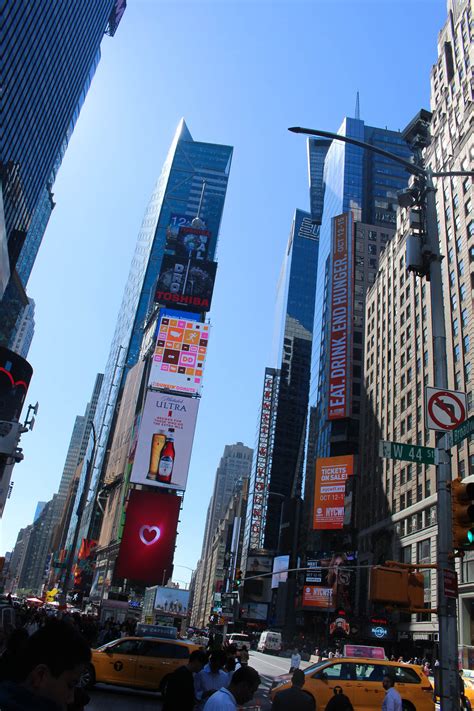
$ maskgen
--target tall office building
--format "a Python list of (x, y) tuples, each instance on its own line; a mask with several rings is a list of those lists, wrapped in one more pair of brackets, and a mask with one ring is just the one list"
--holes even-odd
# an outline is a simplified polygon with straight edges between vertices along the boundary
[(99, 0), (93, 3), (58, 0), (34, 3), (23, 0), (6, 0), (2, 8), (3, 91), (2, 98), (2, 137), (0, 147), (1, 179), (0, 183), (1, 223), (0, 266), (0, 344), (8, 346), (22, 310), (28, 303), (25, 290), (53, 205), (52, 189), (56, 175), (100, 57), (100, 45), (104, 32), (113, 36), (125, 7), (125, 0)]
[(11, 349), (26, 359), (34, 335), (35, 325), (35, 321), (34, 317), (35, 313), (35, 303), (33, 299), (28, 298), (28, 302), (24, 309), (18, 318), (14, 333), (12, 337)]
[(204, 620), (203, 624), (207, 624), (208, 603), (211, 593), (215, 592), (214, 588), (215, 576), (210, 574), (210, 566), (212, 542), (220, 522), (224, 516), (235, 491), (236, 485), (249, 477), (252, 464), (253, 450), (241, 442), (231, 445), (226, 445), (215, 475), (213, 492), (208, 508), (201, 555), (197, 569), (193, 608), (193, 619)]
[[(436, 563), (437, 504), (435, 467), (419, 463), (397, 462), (379, 457), (378, 444), (379, 439), (430, 446), (435, 446), (435, 431), (428, 429), (424, 404), (425, 386), (434, 385), (434, 369), (431, 323), (441, 315), (431, 313), (430, 283), (407, 273), (405, 266), (405, 238), (410, 229), (406, 211), (400, 211), (396, 237), (387, 248), (382, 258), (376, 280), (367, 297), (365, 351), (365, 398), (362, 414), (360, 483), (365, 495), (357, 510), (361, 564), (392, 558), (408, 563)], [(474, 220), (472, 208), (472, 179), (454, 176), (436, 180), (436, 200), (442, 261), (448, 379), (448, 387), (467, 393), (468, 417), (474, 413), (473, 390), (473, 354), (474, 324), (473, 301), (474, 275)], [(438, 36), (438, 59), (431, 72), (431, 142), (426, 157), (434, 172), (471, 170), (474, 147), (472, 118), (473, 100), (469, 54), (472, 50), (471, 9), (469, 0), (449, 1), (447, 22)], [(474, 554), (468, 551), (459, 566), (459, 644), (474, 644)], [(427, 613), (408, 616), (397, 625), (398, 640), (405, 640), (411, 651), (432, 652), (438, 637), (437, 618)], [(452, 475), (464, 478), (474, 476), (474, 443), (467, 439), (451, 450)], [(426, 570), (425, 575), (425, 608), (436, 608), (436, 576)], [(365, 611), (366, 580), (361, 573), (361, 611)]]
[[(15, 593), (17, 589), (25, 558), (26, 552), (33, 527), (31, 524), (26, 527), (21, 529), (18, 534), (14, 549), (13, 549), (10, 560), (7, 577), (5, 584), (5, 592), (10, 593)], [(35, 521), (37, 517), (35, 513)]]
[(263, 549), (278, 552), (282, 503), (286, 499), (297, 499), (301, 494), (306, 433), (312, 335), (318, 254), (319, 226), (313, 223), (310, 214), (297, 209), (294, 216), (277, 289), (276, 310), (276, 324), (273, 348), (273, 368), (266, 368), (260, 416), (249, 493), (243, 557), (245, 562), (248, 552)]
[[(103, 386), (97, 407), (95, 426), (98, 438), (90, 487), (89, 500), (80, 523), (79, 540), (99, 537), (102, 515), (95, 503), (97, 491), (104, 477), (107, 464), (106, 453), (111, 445), (117, 414), (117, 404), (121, 396), (128, 373), (139, 360), (147, 317), (154, 309), (155, 290), (170, 230), (176, 225), (189, 225), (197, 215), (208, 233), (207, 260), (214, 260), (230, 169), (233, 149), (231, 147), (194, 141), (183, 119), (179, 124), (161, 174), (157, 182), (143, 220), (122, 301), (105, 371)], [(75, 512), (72, 517), (68, 542), (70, 546), (77, 523)], [(86, 470), (84, 465), (77, 494), (79, 498), (85, 483)], [(91, 441), (85, 459), (93, 454)]]

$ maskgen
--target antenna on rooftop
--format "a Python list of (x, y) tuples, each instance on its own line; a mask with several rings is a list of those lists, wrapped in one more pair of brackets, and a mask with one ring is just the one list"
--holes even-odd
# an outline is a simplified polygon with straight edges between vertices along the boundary
[(360, 105), (359, 96), (359, 92), (358, 90), (356, 95), (355, 114), (355, 119), (361, 120), (360, 119)]
[(192, 226), (198, 229), (202, 229), (206, 226), (200, 217), (200, 215), (205, 191), (206, 187), (206, 182), (207, 181), (203, 180), (202, 189), (198, 208), (196, 217), (192, 221)]

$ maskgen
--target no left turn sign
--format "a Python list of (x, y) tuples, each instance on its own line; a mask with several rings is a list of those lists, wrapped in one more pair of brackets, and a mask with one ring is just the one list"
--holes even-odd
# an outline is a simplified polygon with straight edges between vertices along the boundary
[(440, 431), (449, 431), (454, 429), (460, 425), (466, 418), (467, 408), (467, 397), (465, 393), (457, 391), (450, 391), (431, 387), (427, 387), (425, 391), (426, 418), (428, 428)]

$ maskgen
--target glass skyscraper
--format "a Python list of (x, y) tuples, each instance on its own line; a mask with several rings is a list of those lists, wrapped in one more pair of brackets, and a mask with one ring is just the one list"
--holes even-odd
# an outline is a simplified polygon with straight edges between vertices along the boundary
[(32, 2), (28, 0), (5, 0), (2, 4), (2, 135), (0, 147), (1, 180), (1, 200), (4, 212), (4, 224), (1, 231), (7, 242), (11, 276), (0, 304), (0, 344), (9, 345), (18, 316), (27, 304), (25, 289), (54, 203), (52, 197), (52, 185), (100, 58), (100, 43), (105, 32), (113, 36), (126, 3), (121, 0), (96, 0), (89, 2), (70, 0), (49, 0), (45, 2)]
[[(105, 455), (113, 429), (117, 401), (122, 391), (127, 374), (139, 358), (146, 319), (153, 305), (154, 290), (166, 247), (167, 232), (172, 221), (178, 219), (190, 223), (198, 214), (211, 234), (207, 259), (214, 260), (226, 193), (233, 151), (232, 147), (194, 141), (183, 118), (179, 124), (167, 157), (144, 216), (123, 297), (111, 346), (95, 418), (95, 427), (98, 439), (87, 507), (82, 518), (79, 539), (97, 536), (100, 523), (95, 501), (105, 462)], [(87, 467), (85, 463), (78, 490), (78, 498), (84, 487)], [(71, 521), (68, 540), (69, 546), (77, 519), (75, 513)], [(90, 442), (85, 462), (92, 456), (92, 442)]]

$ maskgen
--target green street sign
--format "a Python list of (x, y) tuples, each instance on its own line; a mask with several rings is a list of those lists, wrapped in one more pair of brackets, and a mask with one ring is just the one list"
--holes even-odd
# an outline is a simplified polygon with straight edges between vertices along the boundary
[(397, 443), (386, 441), (380, 441), (379, 448), (379, 456), (383, 458), (387, 458), (425, 464), (438, 464), (438, 449), (409, 444)]
[(474, 434), (474, 416), (472, 416), (466, 420), (462, 423), (455, 429), (450, 431), (445, 434), (445, 444), (447, 450), (454, 446), (458, 444), (469, 436)]

